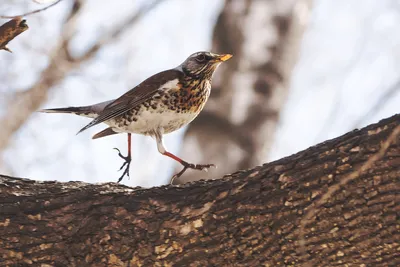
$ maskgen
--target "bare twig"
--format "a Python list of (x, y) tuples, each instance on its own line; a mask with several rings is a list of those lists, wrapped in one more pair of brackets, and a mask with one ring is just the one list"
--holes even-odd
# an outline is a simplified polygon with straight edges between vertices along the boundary
[[(337, 118), (342, 108), (342, 101), (341, 99), (344, 89), (346, 86), (353, 71), (354, 71), (361, 60), (364, 53), (365, 47), (368, 41), (368, 35), (364, 33), (358, 42), (359, 46), (352, 58), (350, 62), (346, 65), (341, 73), (344, 73), (345, 77), (344, 78), (339, 86), (337, 86), (338, 90), (336, 91), (332, 101), (330, 101), (332, 104), (332, 108), (329, 113), (318, 133), (315, 137), (314, 142), (318, 142), (322, 139), (328, 134), (330, 129), (334, 122)], [(365, 22), (363, 27), (368, 28), (369, 24), (368, 26)]]
[(0, 50), (5, 50), (9, 52), (13, 52), (7, 47), (7, 44), (17, 36), (28, 29), (29, 28), (27, 24), (26, 25), (26, 20), (22, 20), (21, 17), (17, 17), (0, 26)]
[(51, 52), (51, 59), (49, 65), (42, 73), (38, 81), (34, 86), (15, 97), (9, 104), (6, 112), (0, 120), (0, 125), (2, 125), (2, 129), (0, 132), (0, 151), (3, 151), (7, 146), (13, 134), (26, 122), (30, 115), (40, 107), (47, 98), (48, 91), (64, 79), (68, 72), (77, 67), (94, 56), (99, 49), (121, 36), (121, 35), (141, 18), (159, 4), (163, 2), (163, 0), (156, 1), (135, 13), (124, 22), (121, 27), (116, 29), (106, 37), (97, 42), (90, 50), (81, 57), (77, 59), (73, 59), (69, 56), (68, 45), (75, 27), (75, 19), (81, 5), (80, 0), (76, 0), (74, 6), (71, 10), (71, 14), (68, 17), (67, 22), (62, 30), (63, 34), (58, 46)]
[[(25, 122), (33, 112), (39, 108), (41, 104), (47, 97), (48, 90), (63, 79), (70, 66), (66, 65), (65, 55), (63, 54), (61, 48), (62, 44), (61, 42), (53, 51), (50, 56), (50, 62), (48, 66), (41, 74), (37, 83), (27, 90), (14, 96), (6, 108), (6, 112), (0, 120), (1, 125), (3, 125), (2, 130), (0, 133), (0, 151), (5, 149), (14, 132), (16, 132)], [(75, 17), (78, 14), (79, 8), (72, 8), (61, 32), (67, 31), (74, 26)], [(63, 38), (70, 38), (70, 36), (63, 35)], [(81, 0), (75, 0), (76, 4)]]
[(362, 126), (362, 124), (374, 114), (375, 114), (384, 107), (385, 107), (385, 103), (400, 90), (400, 80), (399, 80), (394, 84), (381, 95), (376, 102), (369, 110), (368, 112), (367, 112), (356, 121), (353, 128), (358, 128)]
[(50, 5), (43, 8), (28, 12), (23, 14), (11, 16), (4, 15), (0, 15), (0, 18), (9, 19), (15, 18), (18, 17), (24, 17), (41, 12), (46, 10), (56, 5), (63, 0), (59, 0), (51, 4)]
[[(72, 58), (69, 54), (68, 50), (66, 50), (66, 54), (67, 54), (70, 61), (77, 62), (81, 62), (93, 57), (93, 55), (97, 53), (102, 47), (110, 43), (121, 36), (128, 29), (138, 21), (145, 15), (152, 10), (157, 6), (165, 0), (159, 0), (157, 1), (153, 1), (152, 3), (144, 5), (139, 11), (129, 18), (112, 32), (108, 35), (102, 38), (95, 43), (85, 54), (78, 58)], [(66, 44), (66, 48), (69, 46)]]
[(383, 158), (390, 145), (395, 142), (400, 133), (400, 125), (398, 125), (386, 140), (381, 146), (380, 150), (369, 158), (360, 168), (352, 172), (340, 180), (340, 182), (334, 185), (330, 186), (326, 192), (315, 202), (311, 208), (305, 215), (300, 222), (299, 232), (299, 236), (300, 252), (304, 255), (306, 251), (306, 248), (304, 236), (305, 235), (304, 230), (307, 223), (309, 223), (312, 218), (315, 217), (321, 206), (327, 202), (332, 196), (335, 193), (342, 187), (358, 177), (363, 173), (369, 169), (378, 161)]

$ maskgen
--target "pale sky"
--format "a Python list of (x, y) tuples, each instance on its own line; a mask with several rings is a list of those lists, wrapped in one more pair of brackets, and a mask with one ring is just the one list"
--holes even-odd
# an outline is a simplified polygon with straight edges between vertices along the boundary
[[(299, 61), (293, 74), (288, 100), (281, 118), (274, 145), (270, 154), (265, 156), (265, 161), (290, 155), (317, 143), (340, 135), (353, 129), (358, 121), (382, 95), (400, 79), (400, 36), (397, 31), (400, 20), (400, 6), (389, 0), (364, 0), (362, 6), (358, 0), (316, 0), (308, 31), (305, 35)], [(65, 81), (51, 91), (48, 102), (42, 108), (83, 105), (95, 103), (115, 98), (156, 72), (174, 67), (195, 51), (210, 49), (213, 25), (223, 2), (219, 0), (166, 0), (121, 38), (101, 51), (94, 60), (71, 73)], [(106, 126), (100, 126), (76, 136), (77, 131), (88, 123), (88, 119), (70, 115), (44, 114), (36, 113), (16, 135), (11, 145), (4, 154), (5, 165), (0, 168), (0, 173), (41, 180), (104, 182), (116, 181), (121, 174), (116, 172), (122, 162), (112, 148), (117, 147), (126, 154), (126, 135), (118, 135), (96, 140), (91, 139), (92, 135)], [(0, 95), (4, 96), (0, 103), (14, 92), (19, 90), (23, 91), (36, 81), (38, 75), (48, 62), (46, 53), (53, 48), (59, 35), (59, 24), (69, 3), (65, 0), (58, 5), (46, 11), (28, 18), (30, 29), (9, 45), (14, 54), (0, 53)], [(90, 0), (79, 23), (80, 28), (72, 44), (72, 51), (77, 54), (84, 52), (98, 37), (112, 28), (146, 1), (114, 0)], [(159, 154), (154, 139), (134, 135), (132, 147), (133, 155), (130, 180), (125, 179), (122, 183), (133, 186), (139, 185), (147, 187), (166, 183), (177, 165), (174, 161)], [(400, 93), (398, 89), (384, 106), (361, 123), (365, 125), (400, 112)], [(179, 155), (179, 145), (184, 130), (165, 136), (166, 147)], [(30, 10), (43, 5), (31, 4), (23, 9), (10, 9), (10, 5), (0, 7), (2, 13), (13, 13)], [(0, 115), (5, 111), (0, 109)]]

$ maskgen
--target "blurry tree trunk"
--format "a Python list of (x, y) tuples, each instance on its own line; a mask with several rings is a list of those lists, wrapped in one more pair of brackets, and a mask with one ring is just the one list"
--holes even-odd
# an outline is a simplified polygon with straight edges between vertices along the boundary
[(144, 4), (137, 13), (133, 13), (119, 26), (109, 33), (101, 38), (88, 50), (83, 55), (76, 57), (70, 54), (69, 45), (77, 28), (77, 18), (84, 2), (81, 0), (74, 0), (69, 13), (60, 33), (60, 40), (58, 40), (58, 44), (49, 55), (49, 64), (42, 72), (37, 82), (29, 89), (20, 93), (15, 94), (8, 104), (4, 115), (0, 117), (0, 123), (1, 127), (0, 136), (0, 165), (2, 164), (1, 159), (1, 154), (7, 147), (12, 139), (13, 135), (24, 125), (29, 118), (47, 99), (48, 92), (55, 86), (65, 79), (71, 70), (76, 69), (82, 64), (92, 59), (100, 49), (116, 40), (134, 25), (145, 15), (163, 2), (164, 0), (155, 1), (150, 3)]
[[(190, 124), (184, 139), (182, 157), (192, 162), (199, 163), (215, 163), (218, 168), (212, 169), (207, 178), (214, 178), (238, 169), (243, 169), (262, 163), (266, 158), (272, 143), (280, 112), (285, 102), (291, 73), (296, 61), (300, 45), (311, 5), (311, 0), (289, 0), (285, 1), (277, 0), (250, 0), (246, 1), (236, 0), (227, 0), (215, 26), (214, 33), (213, 52), (231, 53), (235, 56), (228, 63), (221, 66), (214, 79), (211, 96), (203, 112)], [(186, 172), (181, 181), (195, 180), (206, 177), (203, 172)]]
[(147, 189), (131, 188), (113, 183), (101, 184), (43, 182), (0, 176), (0, 266), (23, 266), (31, 264), (37, 266), (325, 266), (400, 266), (400, 260), (398, 256), (400, 235), (398, 228), (400, 173), (400, 114), (388, 119), (315, 146), (286, 158), (248, 170), (240, 171), (217, 180), (192, 183), (187, 185), (158, 187)]

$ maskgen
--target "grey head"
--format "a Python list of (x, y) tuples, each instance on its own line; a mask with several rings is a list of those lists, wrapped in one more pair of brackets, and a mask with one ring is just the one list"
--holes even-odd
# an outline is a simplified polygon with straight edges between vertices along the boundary
[(197, 52), (191, 55), (179, 66), (176, 69), (183, 71), (187, 75), (192, 77), (201, 79), (205, 78), (210, 80), (212, 76), (217, 67), (223, 62), (231, 58), (233, 56), (230, 54), (217, 54), (209, 52), (201, 51), (203, 52)]

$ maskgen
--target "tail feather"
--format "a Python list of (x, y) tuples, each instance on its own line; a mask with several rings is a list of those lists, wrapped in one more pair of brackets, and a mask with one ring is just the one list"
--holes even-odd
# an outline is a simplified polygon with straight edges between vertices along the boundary
[[(49, 109), (43, 109), (38, 111), (38, 112), (47, 113), (65, 113), (74, 114), (94, 119), (98, 117), (100, 113), (104, 110), (106, 106), (113, 102), (115, 100), (111, 100), (103, 102), (93, 105), (89, 106), (75, 107), (55, 108)], [(83, 131), (99, 123), (101, 123), (94, 120), (93, 121), (83, 128), (76, 134), (78, 134)], [(110, 132), (112, 131), (104, 131), (104, 133), (102, 132), (95, 136), (98, 138), (106, 135), (99, 135), (102, 134), (107, 133), (107, 135), (114, 134)]]
[(114, 101), (115, 100), (111, 100), (103, 102), (94, 105), (77, 107), (54, 108), (50, 109), (45, 109), (39, 110), (39, 112), (48, 113), (70, 113), (74, 114), (91, 118), (96, 118), (103, 110), (107, 105)]
[(59, 108), (45, 109), (39, 110), (39, 112), (46, 113), (81, 113), (89, 111), (83, 107), (66, 107), (64, 108)]
[(110, 127), (109, 127), (98, 133), (93, 136), (92, 139), (96, 139), (111, 135), (118, 134), (118, 132), (116, 132)]
[(97, 116), (97, 114), (91, 110), (90, 106), (86, 106), (82, 107), (69, 107), (61, 108), (43, 109), (38, 111), (38, 112), (47, 113), (58, 113), (75, 114), (81, 116), (92, 118), (98, 117)]

